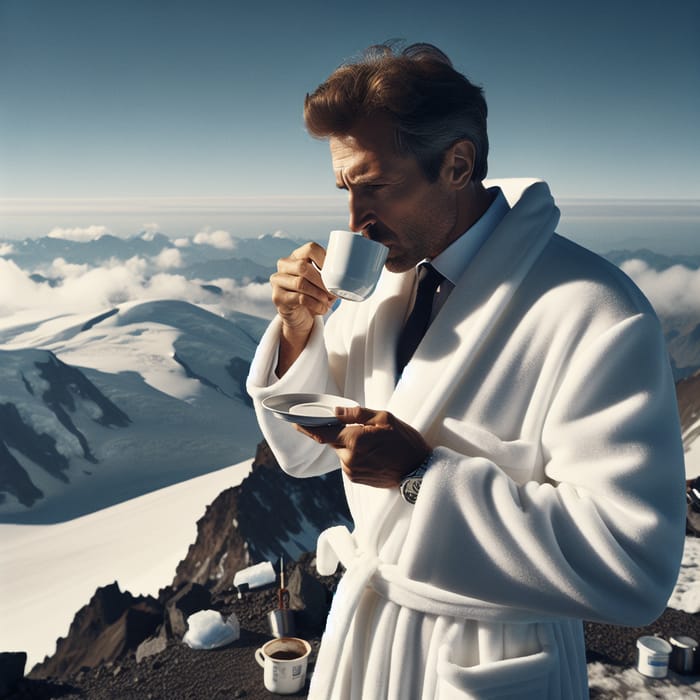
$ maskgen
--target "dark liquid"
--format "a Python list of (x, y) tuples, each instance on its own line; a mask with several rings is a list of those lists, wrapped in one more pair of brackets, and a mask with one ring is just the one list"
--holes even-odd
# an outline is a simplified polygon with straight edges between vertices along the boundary
[(271, 658), (279, 660), (291, 660), (299, 658), (303, 655), (293, 651), (282, 650), (270, 654)]

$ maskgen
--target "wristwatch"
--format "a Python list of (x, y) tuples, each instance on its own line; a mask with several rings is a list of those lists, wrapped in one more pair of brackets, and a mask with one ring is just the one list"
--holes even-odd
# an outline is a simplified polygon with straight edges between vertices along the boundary
[(401, 495), (406, 502), (411, 505), (415, 505), (424, 475), (427, 471), (429, 462), (432, 456), (432, 451), (421, 464), (421, 465), (405, 476), (401, 482), (399, 488)]

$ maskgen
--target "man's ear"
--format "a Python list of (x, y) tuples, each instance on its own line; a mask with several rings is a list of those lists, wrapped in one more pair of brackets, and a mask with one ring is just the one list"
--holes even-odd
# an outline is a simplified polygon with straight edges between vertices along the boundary
[(468, 140), (464, 139), (457, 141), (450, 146), (445, 155), (442, 168), (441, 175), (449, 186), (456, 190), (462, 189), (469, 184), (473, 172), (476, 153), (473, 143)]

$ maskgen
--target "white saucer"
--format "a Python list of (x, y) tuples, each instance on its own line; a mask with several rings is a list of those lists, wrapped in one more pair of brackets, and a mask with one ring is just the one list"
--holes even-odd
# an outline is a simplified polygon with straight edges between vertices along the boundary
[(328, 425), (334, 425), (339, 423), (334, 413), (334, 407), (338, 406), (347, 407), (356, 407), (360, 405), (356, 402), (343, 397), (326, 394), (306, 393), (292, 393), (273, 396), (263, 400), (262, 404), (266, 409), (271, 411), (276, 418), (308, 427)]

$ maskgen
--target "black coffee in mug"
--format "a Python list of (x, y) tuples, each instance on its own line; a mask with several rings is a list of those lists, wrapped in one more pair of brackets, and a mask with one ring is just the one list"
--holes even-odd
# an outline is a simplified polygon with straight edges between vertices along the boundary
[(292, 660), (298, 658), (303, 655), (294, 651), (286, 650), (280, 650), (272, 653), (270, 655), (271, 658), (281, 660)]

